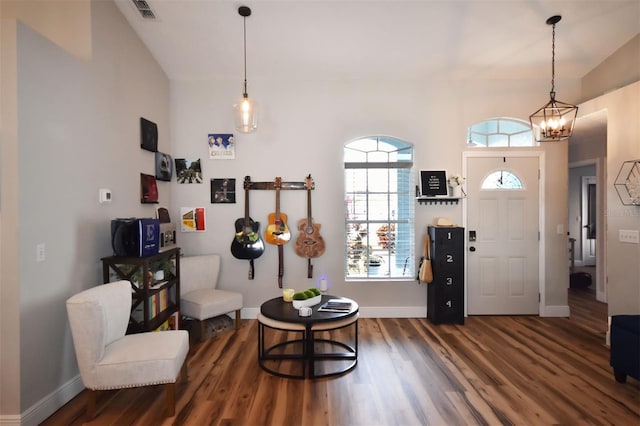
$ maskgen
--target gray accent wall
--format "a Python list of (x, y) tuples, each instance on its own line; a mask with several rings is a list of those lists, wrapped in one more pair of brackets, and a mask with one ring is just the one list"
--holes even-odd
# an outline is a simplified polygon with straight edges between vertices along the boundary
[[(90, 7), (91, 53), (89, 58), (76, 55), (20, 21), (15, 21), (16, 117), (16, 140), (3, 139), (3, 153), (13, 157), (2, 157), (2, 253), (2, 382), (0, 391), (2, 414), (22, 414), (23, 425), (37, 423), (82, 389), (66, 314), (65, 300), (73, 294), (102, 282), (100, 257), (112, 255), (110, 243), (110, 219), (117, 217), (155, 217), (156, 205), (140, 203), (140, 173), (155, 174), (154, 154), (140, 149), (140, 116), (158, 123), (160, 151), (171, 152), (169, 124), (169, 80), (112, 2), (96, 1)], [(171, 201), (169, 183), (159, 182), (160, 205), (169, 206)], [(98, 199), (99, 188), (111, 188), (114, 200), (109, 204), (99, 204)], [(45, 244), (45, 261), (36, 261), (37, 244)], [(5, 309), (19, 308), (18, 317), (8, 318)], [(15, 168), (15, 176), (7, 176), (5, 167)], [(10, 128), (3, 112), (3, 131)]]

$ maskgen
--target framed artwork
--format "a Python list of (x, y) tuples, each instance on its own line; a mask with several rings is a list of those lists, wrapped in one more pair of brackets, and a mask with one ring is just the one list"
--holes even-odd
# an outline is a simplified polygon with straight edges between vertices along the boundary
[(448, 191), (446, 175), (446, 171), (442, 170), (438, 170), (434, 171), (430, 170), (420, 170), (420, 196), (428, 197), (443, 196), (448, 196)]
[(147, 150), (153, 152), (157, 152), (158, 136), (158, 132), (156, 124), (142, 117), (140, 118), (141, 138), (141, 142), (140, 144), (142, 149)]
[(141, 195), (141, 203), (158, 203), (158, 193), (157, 184), (155, 176), (141, 173), (140, 175)]
[(205, 222), (206, 212), (204, 207), (183, 207), (180, 209), (181, 221), (181, 232), (202, 232), (206, 231), (206, 227)]
[(235, 159), (235, 142), (233, 134), (208, 134), (209, 159)]
[(220, 179), (211, 179), (211, 203), (236, 203), (235, 178), (222, 178)]
[(155, 161), (156, 169), (155, 176), (157, 180), (166, 181), (170, 181), (172, 177), (173, 173), (173, 161), (170, 155), (160, 152), (155, 152)]
[(202, 183), (203, 181), (202, 173), (201, 168), (201, 162), (199, 158), (197, 159), (183, 158), (181, 159), (175, 159), (175, 164), (176, 176), (177, 182), (183, 184)]

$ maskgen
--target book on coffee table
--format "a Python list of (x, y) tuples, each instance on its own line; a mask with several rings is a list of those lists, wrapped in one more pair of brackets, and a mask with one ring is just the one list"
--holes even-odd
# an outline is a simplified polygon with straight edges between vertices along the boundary
[(331, 299), (321, 305), (318, 311), (333, 312), (349, 312), (352, 306), (351, 302), (347, 301), (343, 299)]

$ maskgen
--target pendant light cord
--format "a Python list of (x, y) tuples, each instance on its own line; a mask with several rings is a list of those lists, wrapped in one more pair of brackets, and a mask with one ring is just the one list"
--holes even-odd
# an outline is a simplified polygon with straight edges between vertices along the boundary
[(243, 36), (244, 44), (243, 48), (244, 52), (244, 88), (243, 95), (246, 99), (248, 97), (247, 90), (247, 68), (246, 41), (246, 16), (243, 16)]

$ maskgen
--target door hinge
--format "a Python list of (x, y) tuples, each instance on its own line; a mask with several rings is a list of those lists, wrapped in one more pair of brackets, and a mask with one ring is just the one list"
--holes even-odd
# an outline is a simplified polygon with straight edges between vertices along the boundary
[(542, 294), (538, 293), (538, 301), (540, 304), (541, 300), (541, 295)]

